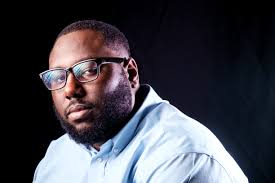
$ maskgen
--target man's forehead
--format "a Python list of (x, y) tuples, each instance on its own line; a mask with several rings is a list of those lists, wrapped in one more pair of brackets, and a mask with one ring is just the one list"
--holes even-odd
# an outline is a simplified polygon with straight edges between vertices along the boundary
[(76, 62), (79, 60), (82, 60), (89, 57), (96, 57), (105, 52), (106, 49), (104, 45), (104, 40), (102, 34), (100, 33), (88, 30), (84, 30), (80, 31), (76, 31), (62, 36), (58, 38), (54, 45), (49, 57), (49, 63), (50, 67), (57, 64), (57, 61), (64, 64), (63, 60), (65, 61), (72, 60)]

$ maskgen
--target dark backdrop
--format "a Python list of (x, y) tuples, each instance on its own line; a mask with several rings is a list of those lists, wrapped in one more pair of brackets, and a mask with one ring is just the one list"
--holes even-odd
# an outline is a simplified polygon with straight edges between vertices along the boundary
[(51, 140), (58, 138), (63, 132), (53, 114), (50, 94), (42, 84), (38, 76), (41, 71), (47, 69), (48, 55), (56, 35), (66, 25), (76, 20), (91, 18), (105, 21), (115, 25), (125, 33), (129, 40), (132, 50), (132, 55), (136, 60), (140, 68), (141, 79), (143, 83), (149, 83), (159, 94), (163, 98), (168, 100), (186, 114), (196, 119), (209, 128), (221, 141), (225, 147), (238, 163), (251, 182), (259, 183), (274, 182), (272, 149), (274, 149), (273, 134), (273, 124), (275, 120), (275, 73), (274, 8), (264, 3), (225, 1), (179, 1), (160, 0), (151, 2), (135, 1), (130, 2), (116, 1), (112, 3), (103, 2), (75, 3), (69, 8), (62, 6), (58, 8), (43, 8), (44, 3), (37, 3), (26, 9), (20, 11), (16, 20), (9, 22), (16, 27), (16, 23), (20, 22), (20, 31), (13, 29), (13, 37), (16, 41), (10, 47), (14, 51), (12, 57), (18, 58), (16, 71), (23, 74), (18, 78), (24, 78), (24, 81), (20, 80), (10, 83), (15, 88), (12, 92), (20, 102), (20, 111), (11, 116), (12, 125), (18, 136), (16, 146), (15, 155), (19, 171), (25, 172), (20, 179), (31, 182), (35, 167), (43, 156)]

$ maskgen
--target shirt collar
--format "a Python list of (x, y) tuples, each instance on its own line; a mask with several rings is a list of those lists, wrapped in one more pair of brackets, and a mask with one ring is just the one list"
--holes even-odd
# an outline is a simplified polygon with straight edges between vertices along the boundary
[(118, 155), (128, 144), (133, 138), (135, 136), (137, 128), (141, 120), (144, 116), (146, 116), (149, 111), (149, 107), (156, 104), (160, 103), (163, 101), (157, 94), (150, 85), (145, 84), (140, 86), (140, 90), (150, 90), (143, 100), (142, 104), (135, 114), (134, 115), (129, 121), (120, 131), (120, 132), (111, 139), (113, 146), (112, 150), (115, 155)]

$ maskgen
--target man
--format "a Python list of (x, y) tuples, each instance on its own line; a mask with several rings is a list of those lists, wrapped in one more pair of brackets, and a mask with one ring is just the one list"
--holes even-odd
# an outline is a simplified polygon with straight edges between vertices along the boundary
[(119, 30), (111, 25), (102, 22), (91, 20), (86, 20), (73, 23), (68, 26), (58, 35), (49, 57), (49, 70), (42, 72), (40, 76), (47, 88), (51, 91), (55, 112), (63, 127), (67, 133), (51, 143), (45, 156), (38, 165), (34, 177), (33, 183), (51, 183), (55, 182), (74, 183), (98, 182), (113, 183), (145, 183), (149, 182), (158, 183), (199, 182), (240, 183), (249, 182), (242, 171), (233, 159), (227, 152), (219, 141), (208, 129), (198, 122), (185, 115), (166, 101), (161, 99), (149, 85), (140, 85), (137, 63), (130, 55), (130, 51), (127, 39)]

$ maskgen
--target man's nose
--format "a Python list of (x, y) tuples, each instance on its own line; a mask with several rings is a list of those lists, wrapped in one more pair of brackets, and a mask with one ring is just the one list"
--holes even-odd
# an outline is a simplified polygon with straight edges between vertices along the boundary
[(81, 83), (75, 78), (73, 74), (69, 73), (68, 75), (66, 84), (64, 90), (64, 94), (67, 99), (76, 98), (80, 98), (84, 96), (85, 94), (85, 92), (83, 88)]

